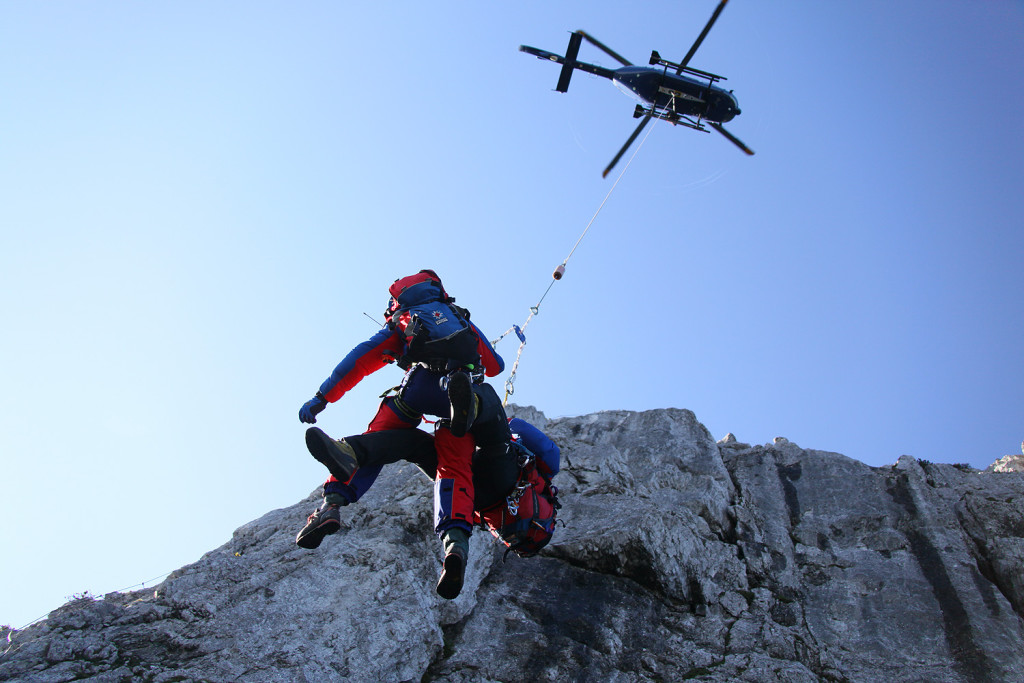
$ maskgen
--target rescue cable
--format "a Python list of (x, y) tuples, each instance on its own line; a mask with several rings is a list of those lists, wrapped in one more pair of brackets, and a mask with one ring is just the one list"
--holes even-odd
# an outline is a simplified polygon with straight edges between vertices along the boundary
[[(552, 275), (552, 281), (534, 306), (530, 307), (530, 314), (522, 325), (514, 325), (491, 343), (493, 349), (509, 333), (514, 331), (520, 340), (520, 344), (509, 376), (505, 383), (505, 396), (502, 405), (507, 405), (509, 398), (514, 394), (514, 383), (523, 348), (526, 344), (525, 330), (533, 317), (539, 313), (539, 307), (550, 291), (554, 284), (564, 276), (567, 263), (593, 224), (630, 165), (657, 124), (648, 131), (627, 162), (574, 245), (562, 263), (556, 267)], [(672, 105), (674, 109), (674, 95)]]

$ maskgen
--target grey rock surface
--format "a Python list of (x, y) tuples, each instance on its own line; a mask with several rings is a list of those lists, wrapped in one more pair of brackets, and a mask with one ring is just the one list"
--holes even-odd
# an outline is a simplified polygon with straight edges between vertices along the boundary
[(551, 420), (529, 407), (512, 410), (542, 428), (563, 448), (560, 525), (553, 542), (536, 559), (502, 558), (501, 548), (482, 530), (473, 535), (466, 588), (457, 600), (447, 603), (433, 593), (441, 551), (431, 531), (431, 488), (414, 466), (389, 467), (361, 503), (343, 509), (343, 529), (313, 552), (295, 547), (293, 538), (319, 500), (319, 490), (290, 508), (273, 511), (238, 529), (227, 543), (171, 575), (157, 589), (70, 602), (26, 630), (0, 634), (8, 640), (0, 654), (0, 681), (678, 681), (1024, 681), (1024, 472), (977, 471), (902, 457), (893, 467), (873, 468), (835, 453), (802, 449), (784, 438), (752, 447), (730, 435), (717, 444), (690, 411), (671, 409), (642, 412), (611, 411)]

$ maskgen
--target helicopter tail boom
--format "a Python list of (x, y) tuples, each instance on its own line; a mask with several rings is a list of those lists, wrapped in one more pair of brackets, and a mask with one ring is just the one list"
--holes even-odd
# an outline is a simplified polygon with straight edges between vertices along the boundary
[(520, 45), (519, 50), (535, 56), (540, 59), (554, 62), (563, 65), (555, 89), (559, 92), (567, 92), (572, 73), (576, 69), (609, 79), (614, 79), (614, 70), (576, 60), (582, 40), (584, 36), (578, 32), (572, 32), (565, 57), (545, 50), (525, 45)]

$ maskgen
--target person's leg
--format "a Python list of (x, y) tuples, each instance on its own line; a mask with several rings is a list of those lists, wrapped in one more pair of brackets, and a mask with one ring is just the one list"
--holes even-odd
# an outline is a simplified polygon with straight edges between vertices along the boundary
[[(434, 444), (437, 454), (437, 474), (435, 480), (435, 530), (441, 539), (445, 556), (442, 572), (436, 588), (438, 594), (445, 599), (455, 599), (461, 590), (468, 557), (469, 536), (472, 530), (473, 507), (472, 457), (475, 446), (473, 436), (454, 437), (447, 426), (439, 426), (435, 433)], [(451, 414), (451, 404), (442, 375), (423, 368), (416, 368), (407, 375), (400, 392), (400, 408), (447, 419)]]
[(439, 595), (446, 599), (453, 599), (461, 592), (468, 555), (469, 537), (472, 531), (473, 499), (472, 457), (475, 446), (472, 436), (454, 437), (447, 428), (440, 428), (434, 436), (438, 459), (437, 476), (435, 480), (435, 530), (441, 539), (445, 556), (442, 573), (436, 588)]
[(379, 469), (385, 465), (405, 461), (415, 464), (433, 480), (436, 474), (437, 458), (432, 435), (420, 429), (399, 428), (366, 433), (359, 435), (345, 437), (344, 441), (350, 445), (355, 453), (360, 466), (354, 479), (358, 479), (361, 472), (365, 469)]
[(307, 519), (305, 526), (297, 533), (296, 544), (307, 549), (317, 549), (325, 536), (335, 533), (340, 529), (340, 507), (358, 501), (372, 486), (384, 465), (399, 460), (406, 454), (429, 475), (436, 469), (436, 460), (430, 435), (416, 429), (421, 417), (411, 415), (401, 406), (396, 407), (397, 396), (383, 400), (366, 434), (337, 440), (315, 427), (306, 431), (306, 445), (311, 454), (331, 471), (331, 475), (323, 485), (324, 501)]
[(507, 443), (511, 438), (511, 431), (508, 423), (508, 419), (500, 398), (492, 386), (486, 383), (474, 385), (474, 391), (479, 400), (478, 413), (470, 429), (477, 446), (481, 448), (494, 446)]
[(480, 401), (474, 390), (474, 386), (471, 378), (466, 372), (456, 371), (449, 374), (447, 378), (447, 393), (450, 405), (450, 428), (454, 436), (462, 437), (471, 429), (478, 414)]

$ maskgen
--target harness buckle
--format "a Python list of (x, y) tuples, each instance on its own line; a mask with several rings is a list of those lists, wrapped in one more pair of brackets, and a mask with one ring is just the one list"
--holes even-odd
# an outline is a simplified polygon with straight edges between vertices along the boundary
[(506, 498), (506, 504), (511, 515), (516, 516), (518, 513), (519, 505), (519, 501), (525, 491), (529, 486), (528, 482), (516, 486), (513, 490)]

